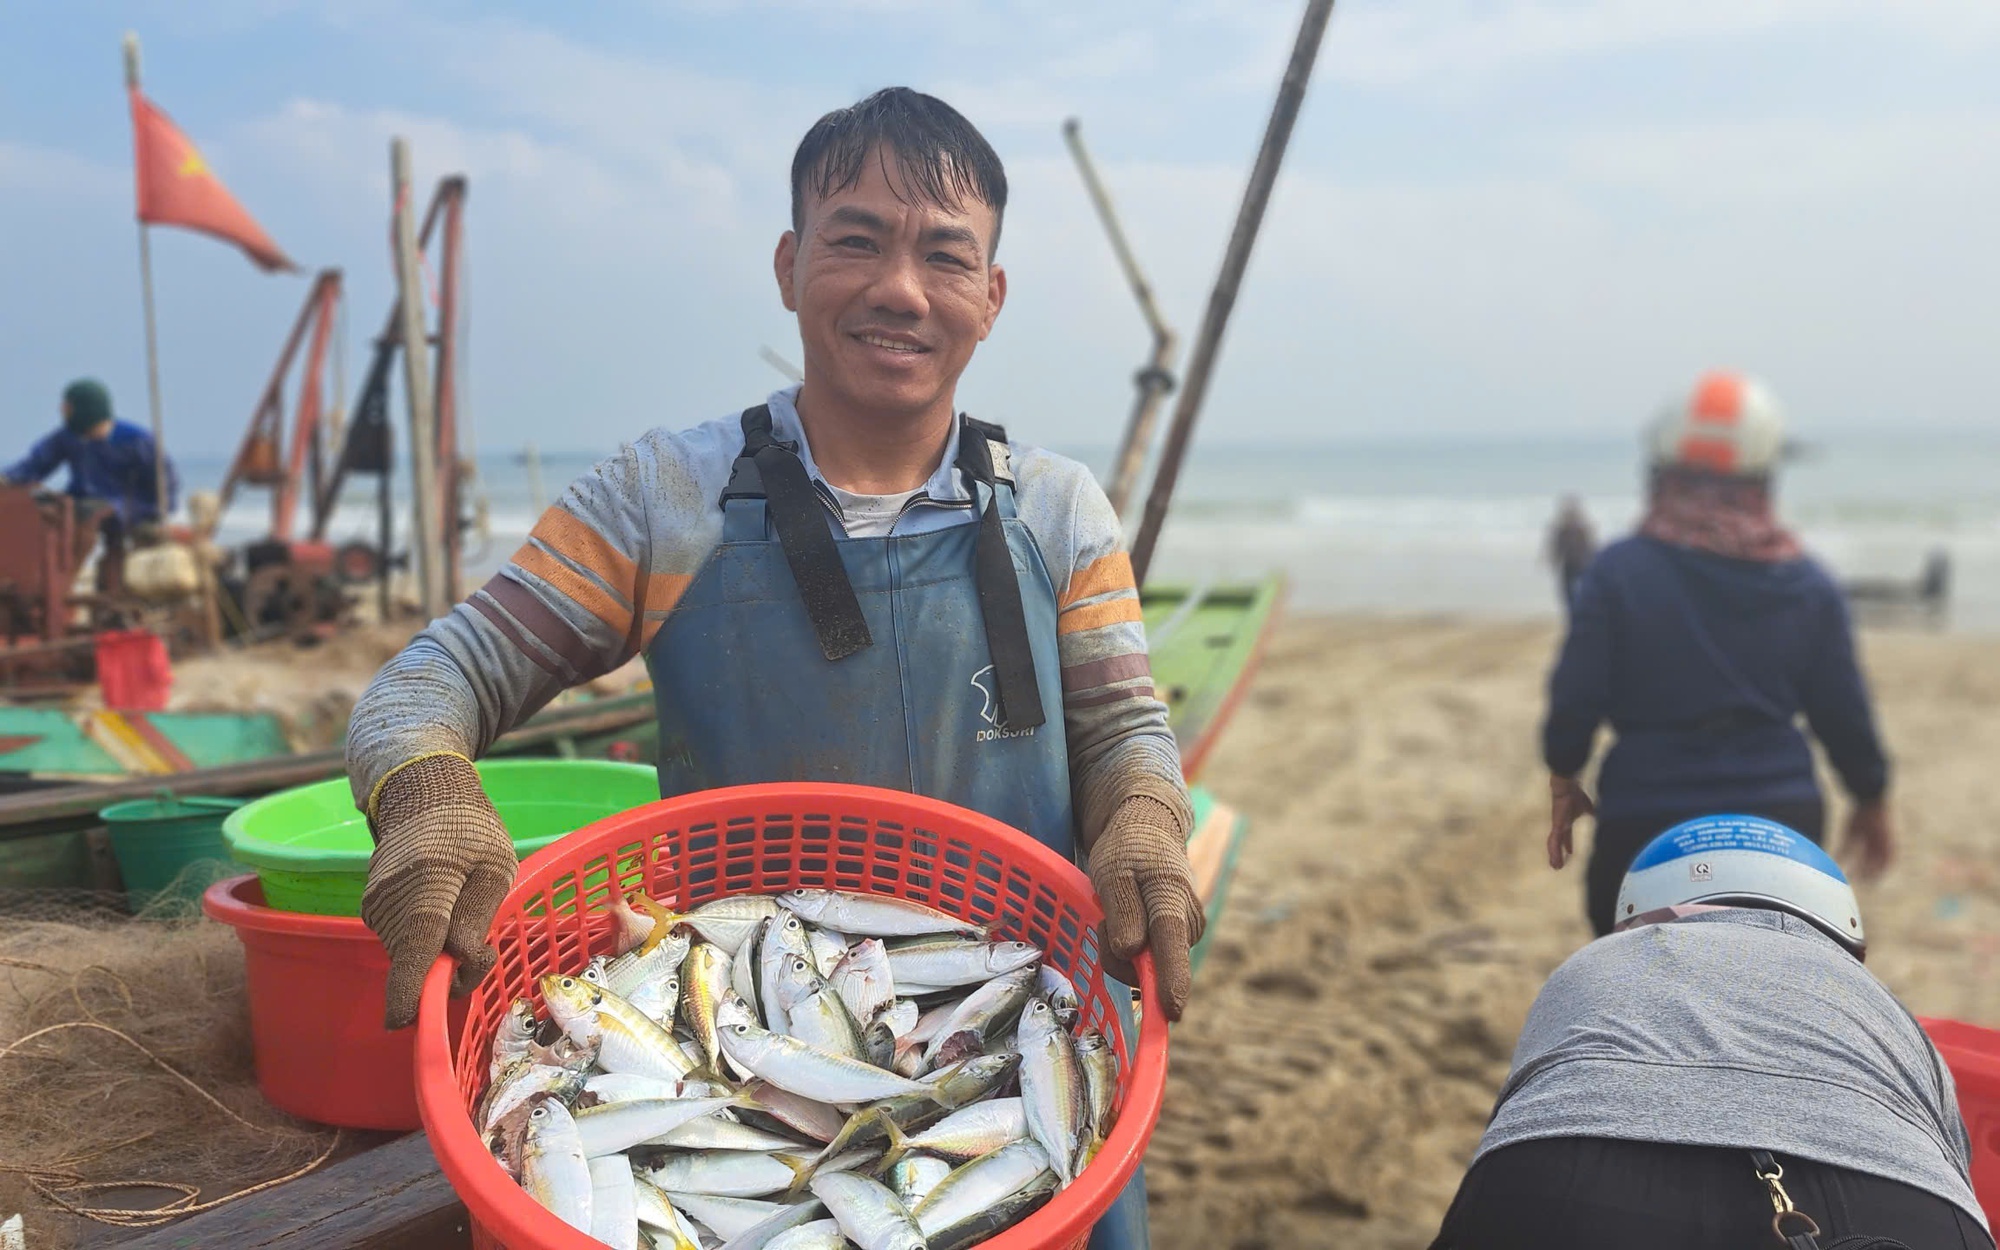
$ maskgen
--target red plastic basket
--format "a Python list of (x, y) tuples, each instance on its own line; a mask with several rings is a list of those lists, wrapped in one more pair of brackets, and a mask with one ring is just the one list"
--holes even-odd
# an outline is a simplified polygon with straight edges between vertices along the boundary
[(1971, 1179), (1975, 1194), (1991, 1221), (2000, 1222), (2000, 1031), (1953, 1020), (1924, 1018), (1920, 1020), (1953, 1075), (1962, 1116), (1972, 1148)]
[[(780, 784), (722, 789), (666, 800), (599, 821), (540, 851), (524, 863), (490, 933), (499, 956), (495, 970), (474, 991), (456, 1044), (448, 1023), (450, 960), (439, 960), (425, 983), (418, 1025), (416, 1075), (419, 1112), (440, 1166), (470, 1211), (474, 1245), (519, 1250), (600, 1250), (599, 1243), (571, 1228), (531, 1199), (491, 1158), (468, 1114), (484, 1090), (492, 1036), (513, 997), (539, 998), (535, 980), (545, 972), (574, 971), (610, 946), (612, 869), (618, 890), (644, 889), (661, 902), (684, 909), (725, 895), (827, 887), (910, 898), (991, 928), (997, 936), (1035, 943), (1076, 985), (1086, 1021), (1112, 1040), (1119, 1056), (1119, 1117), (1105, 1147), (1084, 1172), (1039, 1212), (984, 1244), (994, 1250), (1080, 1247), (1138, 1167), (1161, 1110), (1167, 1066), (1167, 1023), (1159, 1011), (1145, 1011), (1135, 1049), (1120, 1029), (1099, 963), (1094, 929), (1103, 915), (1087, 877), (1061, 856), (995, 820), (942, 802), (879, 788), (826, 784)], [(1154, 1000), (1152, 963), (1143, 953), (1135, 963), (1143, 995)]]

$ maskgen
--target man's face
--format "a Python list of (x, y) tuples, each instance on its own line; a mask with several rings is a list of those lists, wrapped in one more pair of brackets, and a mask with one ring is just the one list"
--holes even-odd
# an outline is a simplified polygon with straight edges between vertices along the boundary
[(957, 210), (928, 202), (902, 186), (892, 152), (871, 152), (857, 184), (822, 199), (806, 194), (801, 231), (782, 236), (773, 261), (784, 305), (798, 315), (808, 391), (848, 409), (884, 416), (915, 415), (941, 404), (949, 411), (956, 382), (978, 345), (990, 331), (1005, 299), (1006, 276), (989, 255), (997, 223), (992, 207), (969, 197)]

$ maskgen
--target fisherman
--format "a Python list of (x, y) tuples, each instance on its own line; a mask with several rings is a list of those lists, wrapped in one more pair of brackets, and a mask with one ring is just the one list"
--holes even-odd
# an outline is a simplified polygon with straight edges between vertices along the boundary
[(1546, 559), (1556, 571), (1560, 601), (1566, 613), (1573, 606), (1577, 586), (1596, 549), (1596, 538), (1580, 500), (1574, 495), (1565, 495), (1560, 504), (1558, 514), (1551, 526), (1546, 545)]
[[(1853, 800), (1843, 847), (1864, 879), (1878, 875), (1890, 861), (1894, 837), (1886, 799), (1888, 770), (1858, 663), (1846, 603), (1833, 581), (1772, 514), (1772, 477), (1783, 440), (1782, 415), (1764, 386), (1733, 374), (1712, 373), (1684, 401), (1670, 405), (1652, 425), (1650, 503), (1637, 533), (1604, 549), (1590, 564), (1578, 588), (1569, 629), (1550, 682), (1542, 749), (1550, 774), (1552, 815), (1546, 850), (1551, 867), (1561, 869), (1571, 855), (1573, 825), (1583, 815), (1597, 818), (1586, 884), (1587, 913), (1597, 935), (1610, 932), (1615, 891), (1634, 855), (1658, 833), (1695, 816), (1716, 811), (1746, 812), (1779, 821), (1820, 843), (1826, 821), (1810, 746), (1794, 722), (1802, 712)], [(1580, 782), (1599, 725), (1607, 720), (1617, 736), (1600, 769), (1595, 803)]]
[[(644, 655), (658, 695), (660, 789), (665, 796), (745, 783), (805, 780), (870, 783), (912, 791), (982, 811), (1087, 864), (1105, 909), (1108, 950), (1124, 958), (1151, 947), (1167, 1017), (1179, 1018), (1190, 994), (1189, 948), (1204, 926), (1184, 847), (1193, 816), (1164, 706), (1153, 694), (1136, 588), (1115, 515), (1086, 469), (957, 412), (954, 387), (1007, 296), (1006, 272), (993, 261), (1007, 193), (1002, 163), (978, 130), (942, 100), (896, 87), (824, 116), (806, 133), (791, 164), (792, 219), (773, 256), (779, 299), (798, 318), (805, 380), (741, 412), (688, 430), (653, 429), (583, 475), (541, 519), (509, 565), (390, 660), (354, 709), (346, 748), (353, 790), (377, 841), (361, 912), (388, 949), (387, 1025), (413, 1019), (424, 974), (442, 949), (459, 960), (458, 991), (477, 983), (495, 961), (484, 934), (516, 871), (513, 848), (469, 761), (561, 691)], [(1134, 1188), (1098, 1229), (1095, 1244), (1144, 1245), (1143, 1190)]]
[(156, 527), (175, 504), (176, 481), (171, 460), (166, 463), (166, 509), (160, 507), (157, 459), (161, 454), (148, 430), (115, 417), (108, 389), (95, 379), (79, 379), (66, 386), (61, 399), (62, 426), (39, 440), (22, 459), (0, 471), (0, 483), (31, 484), (42, 481), (59, 468), (68, 468), (66, 493), (77, 501), (86, 523), (94, 519), (105, 541), (97, 578), (101, 589), (119, 589), (124, 554), (129, 537)]
[(1489, 1124), (1432, 1250), (1567, 1250), (1572, 1247), (1842, 1250), (1992, 1250), (1994, 1242), (1969, 1180), (1971, 1150), (1950, 1074), (1914, 1017), (1864, 968), (1865, 934), (1854, 892), (1834, 860), (1797, 832), (1754, 817), (1718, 816), (1687, 822), (1650, 842), (1625, 876), (1616, 903), (1620, 931), (1589, 944), (1555, 970), (1531, 1008)]

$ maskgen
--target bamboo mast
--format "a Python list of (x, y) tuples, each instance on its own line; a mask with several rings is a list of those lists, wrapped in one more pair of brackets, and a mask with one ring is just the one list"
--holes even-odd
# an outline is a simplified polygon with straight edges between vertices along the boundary
[(1230, 316), (1334, 5), (1334, 0), (1308, 0), (1292, 54), (1279, 88), (1277, 98), (1193, 352), (1132, 553), (1135, 580), (1143, 586)]

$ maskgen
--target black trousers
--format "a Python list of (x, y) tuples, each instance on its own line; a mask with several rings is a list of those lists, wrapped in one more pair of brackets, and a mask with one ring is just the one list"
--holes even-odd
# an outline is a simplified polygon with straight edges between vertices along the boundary
[[(1614, 914), (1617, 895), (1629, 865), (1653, 838), (1687, 820), (1717, 813), (1710, 811), (1695, 811), (1660, 817), (1597, 819), (1593, 844), (1586, 871), (1586, 909), (1596, 936), (1610, 933), (1618, 918)], [(1751, 808), (1732, 813), (1757, 816), (1783, 824), (1818, 844), (1824, 841), (1824, 804), (1815, 801), (1807, 803), (1777, 804)]]
[[(1774, 1210), (1745, 1150), (1584, 1138), (1555, 1138), (1515, 1144), (1483, 1157), (1465, 1177), (1430, 1250), (1780, 1250), (1771, 1223)], [(1945, 1200), (1898, 1181), (1778, 1155), (1792, 1203), (1820, 1226), (1822, 1247), (1854, 1234), (1892, 1238), (1915, 1250), (1992, 1250), (1994, 1242), (1972, 1217)]]

